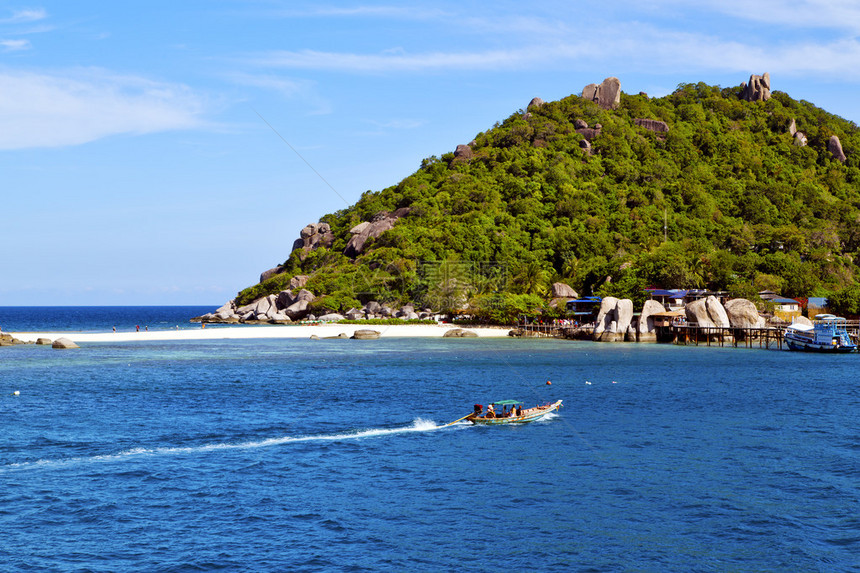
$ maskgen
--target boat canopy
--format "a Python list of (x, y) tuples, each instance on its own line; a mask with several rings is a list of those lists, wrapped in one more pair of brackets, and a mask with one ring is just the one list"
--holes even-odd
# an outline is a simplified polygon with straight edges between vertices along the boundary
[(814, 330), (814, 326), (800, 323), (794, 323), (787, 327), (791, 329), (799, 331), (810, 331)]
[(523, 402), (522, 401), (514, 400), (503, 400), (501, 401), (495, 401), (491, 403), (494, 405), (514, 405), (523, 404)]

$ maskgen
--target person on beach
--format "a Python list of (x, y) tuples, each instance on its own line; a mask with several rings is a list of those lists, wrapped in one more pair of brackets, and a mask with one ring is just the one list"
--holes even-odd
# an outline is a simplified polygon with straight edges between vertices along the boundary
[(140, 330), (139, 325), (136, 325), (136, 332), (139, 332)]

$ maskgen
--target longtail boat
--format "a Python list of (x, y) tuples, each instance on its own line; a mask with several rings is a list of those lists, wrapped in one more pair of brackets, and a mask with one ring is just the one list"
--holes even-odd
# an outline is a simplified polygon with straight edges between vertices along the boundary
[(464, 418), (474, 424), (496, 425), (501, 424), (518, 424), (532, 422), (541, 418), (558, 409), (562, 406), (562, 400), (535, 406), (531, 408), (522, 408), (523, 402), (515, 400), (504, 400), (491, 403), (484, 413), (482, 404), (475, 404), (473, 412)]

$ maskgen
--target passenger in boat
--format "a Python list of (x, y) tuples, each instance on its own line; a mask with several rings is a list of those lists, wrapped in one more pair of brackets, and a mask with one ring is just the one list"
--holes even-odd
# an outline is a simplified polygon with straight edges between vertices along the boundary
[(493, 404), (488, 405), (488, 412), (487, 410), (486, 418), (496, 418), (496, 415)]

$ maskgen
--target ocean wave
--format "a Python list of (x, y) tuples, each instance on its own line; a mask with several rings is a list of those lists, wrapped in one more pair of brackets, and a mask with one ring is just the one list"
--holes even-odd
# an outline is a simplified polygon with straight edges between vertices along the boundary
[(297, 436), (288, 436), (236, 443), (227, 442), (190, 446), (168, 446), (151, 448), (139, 447), (108, 454), (39, 460), (6, 464), (0, 467), (0, 472), (47, 466), (64, 466), (84, 463), (111, 462), (142, 456), (175, 455), (203, 453), (224, 450), (235, 450), (261, 448), (304, 442), (332, 442), (397, 435), (401, 434), (432, 431), (443, 428), (431, 420), (416, 418), (411, 425), (397, 428), (376, 428), (343, 432), (332, 434)]

